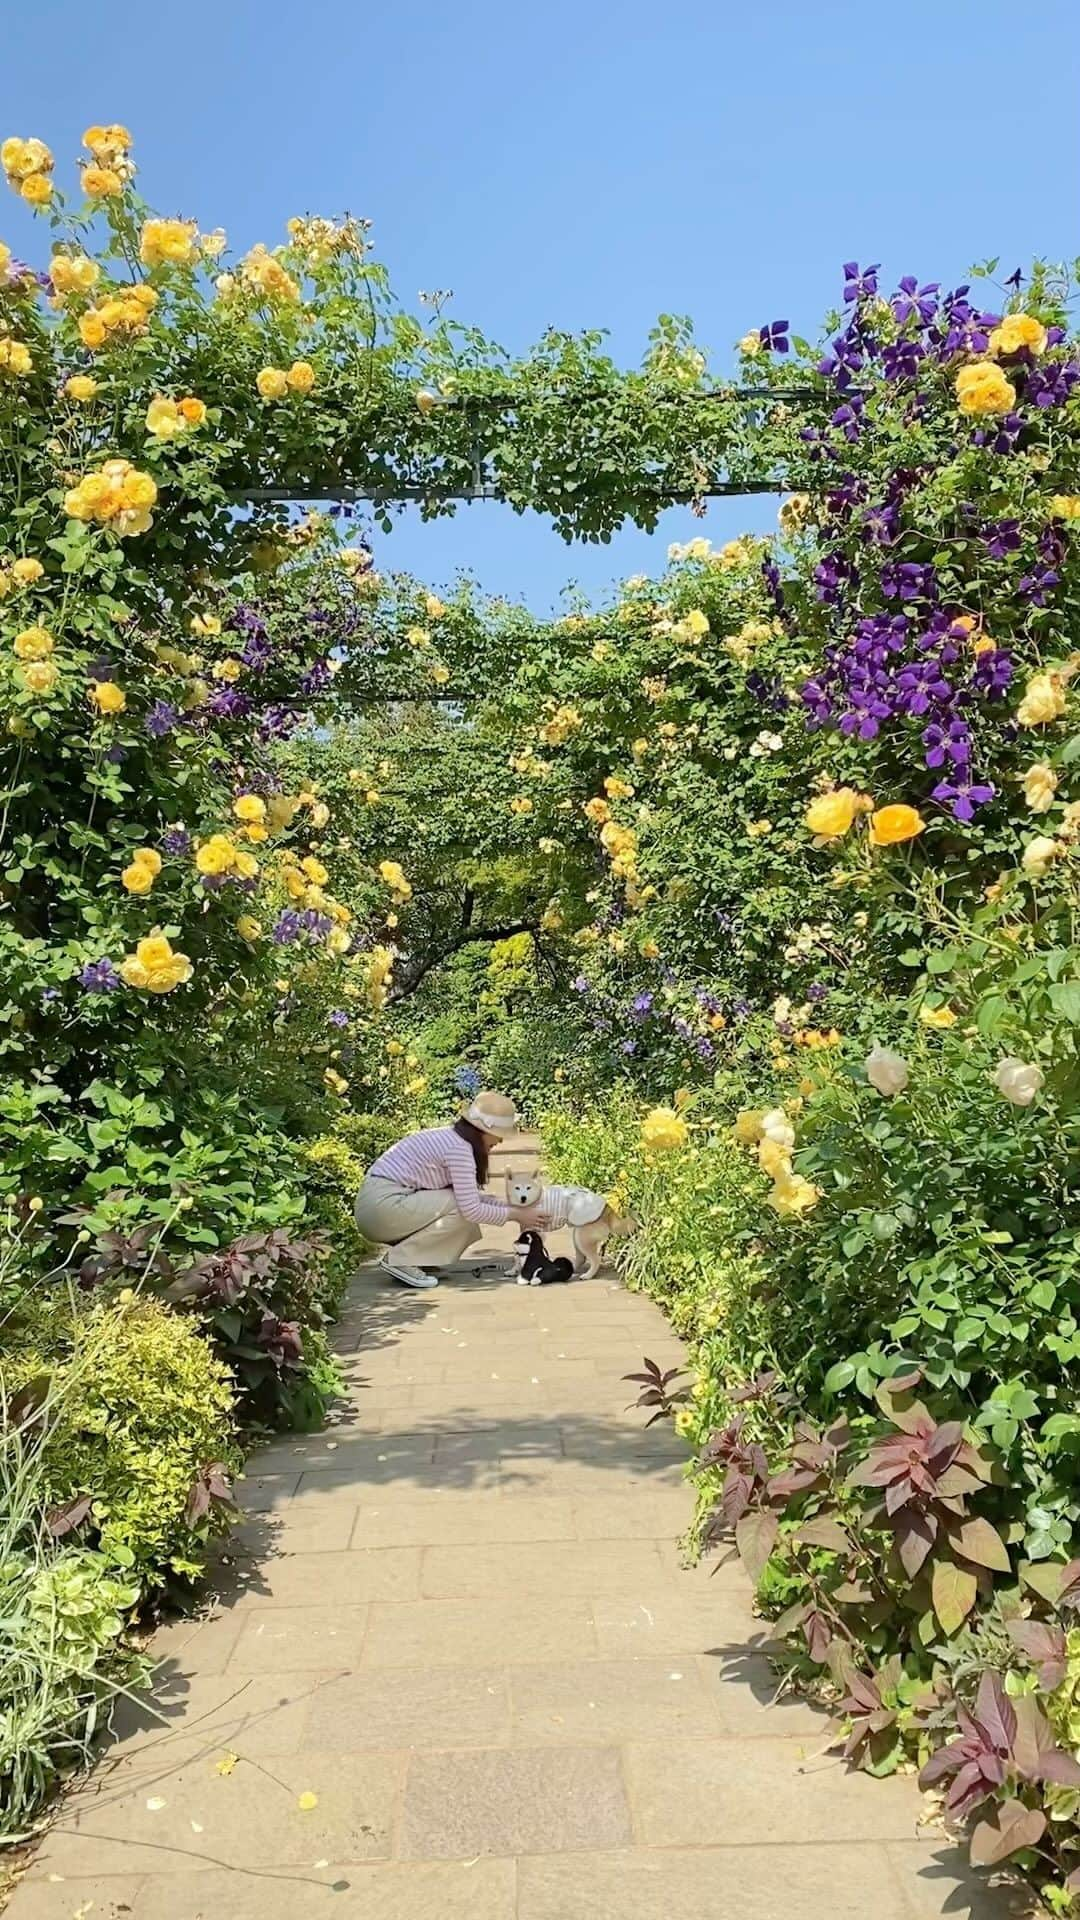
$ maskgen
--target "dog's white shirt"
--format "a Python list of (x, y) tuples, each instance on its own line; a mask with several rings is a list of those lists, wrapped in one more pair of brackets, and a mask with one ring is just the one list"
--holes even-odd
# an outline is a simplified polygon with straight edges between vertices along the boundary
[(545, 1185), (542, 1190), (540, 1202), (550, 1228), (556, 1230), (561, 1228), (582, 1226), (598, 1220), (604, 1211), (605, 1203), (604, 1197), (585, 1188), (555, 1185)]

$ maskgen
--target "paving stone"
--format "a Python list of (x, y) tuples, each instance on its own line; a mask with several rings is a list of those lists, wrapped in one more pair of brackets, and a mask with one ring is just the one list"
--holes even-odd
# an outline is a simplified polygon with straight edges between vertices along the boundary
[(86, 1920), (124, 1920), (134, 1912), (139, 1891), (146, 1884), (142, 1878), (132, 1876), (103, 1878), (96, 1876), (75, 1882), (28, 1878), (18, 1884), (5, 1909), (8, 1920), (71, 1920), (80, 1908), (88, 1908)]
[(922, 1802), (911, 1778), (877, 1779), (848, 1769), (834, 1757), (815, 1754), (814, 1742), (787, 1738), (755, 1741), (749, 1763), (745, 1746), (739, 1739), (628, 1746), (625, 1751), (626, 1774), (638, 1841), (650, 1847), (721, 1843), (733, 1818), (740, 1833), (757, 1843), (791, 1847), (818, 1841), (893, 1840), (913, 1837)]
[(182, 1618), (158, 1627), (147, 1646), (148, 1656), (156, 1663), (172, 1663), (174, 1671), (181, 1673), (221, 1674), (233, 1652), (243, 1624), (241, 1616), (223, 1609), (205, 1618)]
[(753, 1619), (742, 1596), (728, 1591), (681, 1591), (673, 1584), (648, 1591), (641, 1589), (617, 1598), (598, 1598), (594, 1604), (599, 1650), (603, 1657), (664, 1658), (669, 1654), (701, 1654), (715, 1651), (716, 1657), (736, 1655), (764, 1644), (764, 1626)]
[[(323, 1856), (341, 1861), (389, 1858), (407, 1757), (399, 1754), (319, 1754), (309, 1751), (273, 1761), (272, 1767), (241, 1760), (228, 1778), (220, 1776), (211, 1755), (151, 1777), (141, 1759), (98, 1774), (91, 1788), (68, 1801), (63, 1818), (47, 1835), (35, 1866), (35, 1877), (146, 1873), (200, 1875), (224, 1861), (243, 1870), (306, 1865)], [(298, 1797), (310, 1791), (318, 1797), (311, 1811), (300, 1811)]]
[(693, 1915), (693, 1920), (911, 1920), (882, 1848), (874, 1845), (762, 1847), (751, 1844), (743, 1846), (563, 1855), (555, 1853), (518, 1862), (518, 1920), (673, 1920)]
[(497, 1543), (484, 1546), (433, 1546), (425, 1552), (421, 1576), (423, 1595), (438, 1598), (488, 1594), (504, 1590), (523, 1594), (594, 1595), (609, 1593), (619, 1595), (656, 1585), (661, 1573), (658, 1554), (652, 1541), (608, 1541), (588, 1542)]
[(350, 1471), (366, 1478), (370, 1466), (376, 1479), (385, 1477), (380, 1470), (391, 1466), (396, 1473), (406, 1473), (414, 1468), (430, 1464), (434, 1454), (435, 1436), (430, 1433), (397, 1432), (383, 1436), (352, 1435), (337, 1433), (307, 1436), (282, 1446), (265, 1450), (253, 1458), (262, 1471), (307, 1476), (325, 1470)]
[(398, 1545), (470, 1545), (501, 1541), (558, 1540), (575, 1538), (574, 1510), (570, 1500), (542, 1496), (532, 1499), (504, 1500), (499, 1493), (476, 1493), (451, 1505), (435, 1497), (360, 1507), (356, 1516), (352, 1541), (354, 1548), (380, 1548)]
[(597, 1644), (590, 1603), (583, 1599), (508, 1595), (452, 1600), (429, 1600), (395, 1606), (373, 1603), (363, 1654), (363, 1666), (389, 1667), (488, 1666), (494, 1663), (522, 1664), (568, 1657), (591, 1657)]
[(246, 1609), (306, 1606), (351, 1606), (370, 1600), (406, 1600), (420, 1597), (421, 1549), (393, 1546), (382, 1550), (300, 1553), (280, 1551), (261, 1562), (249, 1563), (241, 1572), (234, 1605)]
[(550, 1493), (574, 1497), (595, 1494), (627, 1494), (638, 1488), (645, 1492), (654, 1487), (674, 1488), (682, 1485), (681, 1469), (658, 1456), (628, 1457), (625, 1451), (612, 1446), (608, 1439), (609, 1459), (565, 1458), (556, 1462), (503, 1456), (499, 1469), (499, 1484), (508, 1493)]
[(308, 1669), (331, 1669), (352, 1670), (359, 1664), (368, 1621), (367, 1606), (317, 1606), (311, 1605), (239, 1612), (241, 1630), (232, 1655), (230, 1672), (293, 1672)]
[(683, 1663), (640, 1661), (585, 1661), (510, 1670), (513, 1739), (523, 1744), (645, 1741), (716, 1736), (717, 1724), (710, 1690), (693, 1659)]
[(889, 1844), (886, 1850), (905, 1902), (908, 1920), (990, 1920), (1031, 1920), (1033, 1909), (1030, 1888), (1003, 1872), (992, 1876), (969, 1868), (966, 1858), (966, 1845), (949, 1843), (943, 1834), (924, 1833), (922, 1839)]
[[(250, 1758), (270, 1758), (297, 1750), (307, 1724), (309, 1704), (322, 1686), (341, 1677), (333, 1671), (269, 1674), (174, 1675), (167, 1668), (148, 1700), (121, 1701), (114, 1712), (115, 1747), (108, 1751), (121, 1758), (147, 1750), (172, 1762), (179, 1751), (188, 1754), (194, 1749), (241, 1751)], [(154, 1716), (154, 1709), (164, 1716), (164, 1724)]]
[(241, 1510), (250, 1513), (270, 1512), (286, 1504), (295, 1492), (299, 1483), (300, 1469), (296, 1467), (291, 1471), (287, 1470), (276, 1473), (249, 1473), (238, 1481), (236, 1487), (236, 1501)]
[(334, 1685), (319, 1689), (310, 1700), (301, 1744), (325, 1751), (353, 1752), (371, 1748), (397, 1749), (454, 1748), (507, 1744), (510, 1721), (508, 1677), (502, 1669), (419, 1668), (368, 1669), (339, 1676)]
[[(179, 1875), (150, 1881), (132, 1920), (333, 1920), (333, 1916), (357, 1916), (357, 1920), (514, 1920), (516, 1870), (512, 1860), (367, 1865), (327, 1863), (316, 1868), (284, 1870), (271, 1874), (209, 1871), (195, 1877)], [(67, 1906), (43, 1910), (42, 1920), (70, 1920), (70, 1887)], [(100, 1920), (95, 1906), (86, 1920)]]
[(629, 1840), (630, 1822), (618, 1754), (614, 1749), (588, 1748), (553, 1751), (549, 1749), (419, 1754), (411, 1760), (407, 1779), (400, 1851), (404, 1858), (469, 1857), (480, 1854), (504, 1855), (621, 1846)]
[(722, 1657), (711, 1655), (700, 1656), (697, 1664), (716, 1714), (717, 1725), (723, 1735), (743, 1739), (798, 1737), (817, 1747), (824, 1745), (830, 1723), (827, 1712), (790, 1690), (780, 1693), (781, 1678), (765, 1654), (745, 1649), (733, 1651)]
[(647, 1487), (633, 1492), (604, 1495), (570, 1494), (576, 1536), (582, 1540), (647, 1538), (666, 1543), (660, 1552), (663, 1563), (668, 1569), (677, 1564), (677, 1552), (672, 1544), (669, 1553), (664, 1549), (688, 1528), (692, 1517), (693, 1507), (689, 1487), (680, 1486), (658, 1489)]
[[(350, 1547), (356, 1508), (352, 1501), (344, 1497), (335, 1502), (284, 1508), (280, 1512), (243, 1523), (231, 1536), (236, 1547), (247, 1555), (253, 1552), (267, 1556), (276, 1551), (300, 1553), (343, 1552)], [(356, 1486), (357, 1497), (363, 1493), (363, 1487)]]

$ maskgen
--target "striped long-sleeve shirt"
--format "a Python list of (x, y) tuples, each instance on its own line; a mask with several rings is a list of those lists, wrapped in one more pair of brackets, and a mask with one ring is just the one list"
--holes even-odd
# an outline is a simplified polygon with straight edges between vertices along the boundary
[(452, 1189), (459, 1210), (467, 1219), (484, 1224), (502, 1224), (510, 1217), (507, 1203), (481, 1191), (477, 1183), (475, 1165), (469, 1144), (450, 1126), (422, 1130), (394, 1144), (369, 1167), (368, 1176), (388, 1179), (414, 1191)]

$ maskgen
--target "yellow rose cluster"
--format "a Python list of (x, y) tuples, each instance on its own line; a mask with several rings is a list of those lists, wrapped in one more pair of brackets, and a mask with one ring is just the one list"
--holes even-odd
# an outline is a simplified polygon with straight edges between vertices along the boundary
[(114, 682), (109, 680), (95, 680), (90, 683), (88, 694), (91, 703), (101, 715), (113, 716), (126, 710), (126, 696), (122, 689)]
[(926, 824), (917, 810), (909, 805), (897, 802), (877, 809), (870, 797), (846, 786), (824, 793), (810, 803), (804, 816), (804, 823), (818, 844), (825, 845), (846, 836), (859, 814), (870, 813), (869, 841), (872, 846), (886, 846), (910, 841), (922, 833)]
[(601, 828), (601, 842), (610, 859), (612, 875), (633, 882), (637, 876), (636, 860), (638, 843), (635, 831), (609, 819)]
[(364, 975), (366, 995), (369, 1003), (373, 1009), (380, 1010), (385, 1006), (391, 981), (395, 955), (390, 947), (379, 945), (364, 954)]
[(0, 146), (0, 161), (9, 184), (15, 192), (32, 206), (44, 206), (49, 202), (52, 192), (51, 174), (55, 163), (53, 154), (45, 143), (35, 138), (8, 137)]
[(140, 847), (133, 852), (130, 863), (121, 874), (122, 885), (129, 893), (141, 895), (149, 892), (162, 869), (162, 859), (154, 849)]
[(93, 158), (82, 164), (82, 183), (84, 192), (90, 199), (106, 199), (119, 196), (135, 171), (130, 155), (132, 136), (123, 125), (115, 123), (108, 125), (93, 125), (84, 132), (83, 143)]
[(389, 887), (393, 893), (396, 901), (400, 903), (408, 900), (412, 894), (412, 888), (399, 863), (385, 858), (379, 865), (378, 872), (385, 885)]
[(257, 390), (264, 401), (273, 402), (285, 398), (290, 392), (305, 395), (312, 391), (316, 383), (315, 370), (308, 361), (301, 360), (293, 362), (287, 370), (270, 366), (264, 367), (256, 377)]
[(1049, 511), (1052, 517), (1068, 520), (1080, 520), (1080, 495), (1064, 495), (1060, 494), (1052, 497), (1049, 503)]
[(737, 1116), (733, 1130), (735, 1140), (755, 1147), (758, 1164), (774, 1183), (767, 1197), (774, 1211), (784, 1216), (797, 1216), (810, 1210), (820, 1198), (819, 1188), (792, 1170), (791, 1155), (795, 1146), (795, 1131), (783, 1106), (770, 1109), (743, 1109)]
[(152, 509), (157, 499), (157, 486), (150, 475), (137, 469), (126, 459), (113, 459), (105, 462), (101, 469), (85, 476), (76, 486), (65, 494), (64, 508), (69, 517), (109, 527), (121, 537), (129, 537), (146, 532), (152, 524)]
[(0, 336), (0, 378), (15, 380), (25, 378), (32, 372), (33, 364), (30, 351), (25, 343), (9, 336)]
[(197, 226), (195, 222), (176, 219), (150, 218), (145, 221), (140, 235), (140, 258), (143, 264), (152, 268), (165, 265), (192, 265), (199, 258), (199, 246)]
[[(39, 582), (44, 576), (44, 565), (34, 556), (25, 556), (12, 561), (0, 563), (0, 601), (13, 593), (25, 590)], [(15, 649), (18, 653), (18, 642)]]
[(62, 305), (65, 296), (90, 292), (100, 277), (99, 264), (84, 253), (65, 254), (61, 252), (53, 255), (49, 265), (49, 276), (53, 290), (54, 305)]
[(146, 430), (154, 437), (163, 440), (174, 440), (202, 426), (208, 416), (205, 402), (193, 396), (186, 396), (181, 401), (158, 395), (148, 406), (145, 418)]
[(212, 835), (197, 848), (194, 856), (196, 869), (203, 877), (225, 877), (234, 876), (239, 879), (255, 879), (259, 873), (258, 861), (244, 849), (236, 846), (232, 839), (224, 833), (217, 833)]
[(137, 943), (134, 953), (126, 956), (118, 969), (121, 977), (127, 985), (137, 990), (160, 994), (166, 993), (191, 979), (194, 969), (188, 956), (173, 949), (169, 940), (158, 927)]
[(150, 312), (157, 302), (157, 292), (146, 283), (137, 283), (123, 288), (80, 316), (78, 324), (80, 340), (91, 351), (96, 351), (119, 339), (136, 337), (146, 332)]
[(957, 403), (961, 411), (969, 415), (1005, 414), (1011, 411), (1016, 401), (1016, 389), (997, 365), (987, 360), (963, 367), (957, 373), (955, 387)]
[(581, 714), (574, 706), (560, 705), (546, 722), (539, 728), (539, 738), (547, 746), (556, 747), (562, 745), (572, 734), (580, 729), (582, 724)]
[(239, 266), (239, 276), (243, 286), (269, 300), (294, 302), (300, 299), (300, 290), (296, 280), (291, 276), (278, 258), (261, 243), (251, 249)]
[(689, 1140), (689, 1130), (685, 1119), (672, 1107), (658, 1107), (653, 1109), (642, 1118), (640, 1134), (643, 1151), (651, 1157), (684, 1148)]
[(1015, 313), (1006, 316), (1003, 320), (991, 333), (989, 339), (989, 351), (991, 355), (1010, 355), (1026, 350), (1035, 355), (1042, 355), (1048, 342), (1046, 328), (1033, 316), (1022, 313)]

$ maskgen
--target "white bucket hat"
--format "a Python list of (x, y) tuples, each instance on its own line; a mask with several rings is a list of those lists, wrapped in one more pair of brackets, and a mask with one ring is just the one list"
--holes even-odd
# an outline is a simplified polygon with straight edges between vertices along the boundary
[(487, 1132), (494, 1134), (512, 1134), (518, 1129), (519, 1117), (512, 1101), (505, 1096), (491, 1092), (480, 1092), (464, 1114), (466, 1120)]

